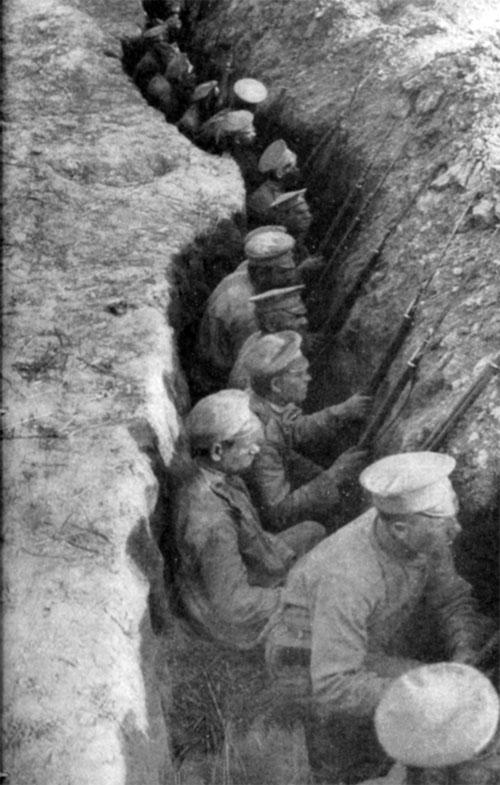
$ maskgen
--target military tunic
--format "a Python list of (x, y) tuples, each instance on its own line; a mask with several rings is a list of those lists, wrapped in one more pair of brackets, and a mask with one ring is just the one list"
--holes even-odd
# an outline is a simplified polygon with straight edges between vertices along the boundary
[(229, 476), (201, 465), (195, 474), (180, 491), (178, 507), (175, 518), (176, 543), (180, 559), (178, 584), (181, 602), (186, 612), (203, 633), (216, 640), (244, 650), (256, 645), (262, 631), (279, 602), (282, 584), (288, 569), (295, 558), (295, 552), (278, 538), (263, 531), (243, 481), (235, 476)]
[(311, 415), (304, 415), (301, 409), (293, 404), (279, 407), (258, 396), (252, 395), (252, 409), (264, 425), (265, 441), (245, 477), (246, 482), (265, 528), (278, 531), (305, 519), (320, 521), (333, 511), (340, 500), (334, 478), (311, 460), (300, 454), (300, 450), (311, 449), (321, 441), (334, 438), (342, 422), (331, 406)]
[(225, 386), (232, 367), (242, 345), (249, 336), (258, 329), (255, 314), (255, 305), (249, 301), (255, 292), (248, 273), (247, 265), (241, 265), (234, 272), (224, 278), (211, 294), (201, 321), (196, 348), (196, 377), (201, 388), (207, 391), (212, 391)]
[(384, 691), (397, 676), (421, 663), (413, 658), (418, 645), (412, 623), (417, 607), (422, 604), (435, 613), (450, 656), (460, 647), (472, 644), (482, 626), (480, 617), (476, 615), (469, 585), (455, 572), (449, 551), (439, 559), (424, 555), (410, 556), (382, 544), (377, 534), (376, 512), (373, 508), (329, 537), (301, 560), (290, 572), (284, 592), (281, 618), (269, 635), (268, 656), (270, 667), (278, 678), (281, 653), (299, 648), (310, 653), (310, 687), (312, 691), (314, 710), (305, 728), (310, 762), (317, 775), (329, 782), (355, 783), (372, 776), (379, 776), (389, 769), (390, 762), (376, 740), (372, 722), (373, 713)]

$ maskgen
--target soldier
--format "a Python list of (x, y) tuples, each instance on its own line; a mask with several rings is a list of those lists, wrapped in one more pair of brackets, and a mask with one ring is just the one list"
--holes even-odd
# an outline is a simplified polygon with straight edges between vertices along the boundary
[(439, 640), (443, 649), (433, 659), (450, 658), (456, 662), (471, 663), (486, 632), (483, 618), (476, 611), (469, 584), (456, 574), (450, 546), (460, 528), (457, 522), (457, 499), (449, 478), (456, 462), (451, 456), (429, 452), (395, 454), (373, 463), (359, 476), (362, 487), (371, 494), (374, 506), (324, 541), (298, 564), (287, 580), (282, 609), (268, 638), (267, 661), (276, 679), (292, 651), (301, 647), (303, 657), (310, 653), (309, 677), (313, 705), (305, 727), (310, 765), (319, 781), (351, 784), (386, 773), (391, 763), (376, 739), (373, 723), (375, 708), (395, 678), (430, 659), (429, 640)]
[(244, 109), (254, 113), (261, 104), (265, 101), (268, 95), (267, 89), (263, 83), (253, 78), (241, 78), (234, 83), (232, 87), (232, 95), (230, 99), (230, 104), (232, 109)]
[(267, 174), (267, 180), (248, 196), (247, 201), (247, 214), (250, 223), (255, 224), (269, 223), (271, 218), (271, 205), (277, 197), (285, 192), (284, 183), (285, 179), (298, 173), (297, 164), (297, 156), (287, 146), (283, 139), (278, 139), (272, 143), (264, 150), (258, 162), (258, 171), (262, 174)]
[(320, 521), (332, 530), (336, 524), (334, 517), (340, 502), (340, 486), (359, 471), (366, 455), (365, 451), (347, 450), (326, 470), (304, 456), (304, 452), (316, 450), (320, 442), (330, 443), (346, 421), (364, 417), (371, 398), (356, 394), (342, 404), (327, 407), (311, 415), (304, 415), (300, 407), (305, 399), (310, 381), (309, 364), (301, 350), (302, 339), (298, 333), (289, 330), (262, 336), (246, 355), (246, 367), (252, 392), (252, 408), (263, 424), (265, 436), (261, 451), (245, 478), (265, 528), (274, 531), (281, 531), (305, 518)]
[(244, 147), (252, 144), (256, 136), (252, 113), (246, 110), (237, 110), (223, 109), (204, 123), (201, 127), (196, 139), (198, 143), (213, 152), (228, 152), (233, 154), (240, 147)]
[(294, 240), (285, 232), (272, 228), (263, 228), (249, 237), (245, 244), (245, 254), (249, 263), (240, 265), (232, 274), (225, 277), (215, 289), (209, 299), (201, 321), (195, 353), (196, 361), (193, 371), (193, 380), (201, 391), (207, 393), (226, 386), (229, 374), (243, 343), (258, 327), (255, 317), (255, 305), (249, 300), (253, 295), (274, 288), (297, 284), (298, 276), (293, 257)]
[(270, 207), (270, 214), (275, 222), (283, 224), (296, 241), (296, 257), (303, 280), (307, 284), (313, 283), (315, 278), (324, 268), (325, 260), (321, 255), (311, 255), (305, 243), (305, 239), (311, 226), (312, 220), (312, 215), (305, 198), (306, 188), (284, 193), (276, 197)]
[(215, 103), (219, 94), (218, 84), (216, 80), (212, 80), (207, 82), (197, 85), (192, 94), (190, 100), (190, 105), (184, 113), (177, 124), (179, 129), (188, 136), (193, 137), (199, 132), (201, 127), (215, 112)]
[(408, 766), (405, 781), (406, 785), (498, 785), (500, 768), (500, 741), (498, 732), (499, 708), (498, 695), (489, 680), (475, 668), (462, 664), (445, 662), (419, 667), (397, 678), (384, 694), (375, 712), (375, 727), (379, 742), (390, 757)]
[(259, 329), (247, 338), (240, 350), (230, 374), (228, 386), (232, 388), (245, 389), (249, 386), (249, 379), (246, 367), (246, 358), (248, 354), (252, 354), (256, 342), (265, 334), (274, 333), (285, 330), (292, 330), (300, 334), (303, 339), (303, 345), (310, 335), (307, 331), (308, 323), (306, 307), (300, 295), (305, 285), (301, 284), (297, 286), (273, 289), (250, 298), (255, 307), (255, 316)]
[(264, 532), (244, 484), (238, 475), (249, 466), (257, 453), (262, 435), (260, 423), (250, 410), (248, 394), (235, 390), (223, 390), (199, 401), (187, 417), (186, 426), (194, 465), (179, 492), (175, 517), (175, 538), (180, 561), (176, 578), (181, 606), (195, 629), (204, 635), (239, 649), (247, 649), (256, 645), (270, 617), (280, 602), (281, 586), (290, 566), (324, 536), (324, 528), (313, 522), (305, 522), (283, 535), (275, 536)]

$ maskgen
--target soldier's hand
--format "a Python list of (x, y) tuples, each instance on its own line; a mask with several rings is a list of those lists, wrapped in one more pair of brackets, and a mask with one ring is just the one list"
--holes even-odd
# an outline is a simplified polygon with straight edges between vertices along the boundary
[(373, 400), (371, 396), (356, 393), (349, 398), (339, 407), (341, 411), (339, 413), (343, 418), (352, 420), (363, 419), (370, 411)]
[(332, 465), (328, 471), (335, 475), (339, 482), (349, 479), (356, 475), (365, 467), (368, 460), (368, 451), (352, 447), (345, 451)]

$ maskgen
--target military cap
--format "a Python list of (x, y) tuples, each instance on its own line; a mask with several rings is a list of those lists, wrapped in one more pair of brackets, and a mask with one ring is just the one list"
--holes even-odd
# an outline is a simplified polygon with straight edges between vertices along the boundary
[(292, 330), (285, 330), (279, 332), (263, 335), (249, 349), (245, 356), (245, 367), (251, 382), (255, 377), (272, 376), (277, 375), (288, 368), (290, 364), (302, 356), (301, 349), (302, 338), (298, 333)]
[(206, 126), (210, 125), (214, 126), (220, 131), (232, 133), (240, 131), (247, 131), (254, 130), (252, 113), (247, 110), (229, 110), (225, 109), (215, 115), (207, 121)]
[(279, 196), (271, 203), (270, 208), (283, 207), (290, 207), (296, 202), (304, 201), (304, 195), (307, 189), (300, 189), (298, 190), (284, 193)]
[(272, 289), (254, 296), (249, 299), (261, 313), (273, 312), (279, 310), (287, 310), (291, 312), (306, 313), (306, 308), (300, 294), (305, 288), (304, 284)]
[(150, 39), (157, 40), (162, 39), (166, 32), (168, 28), (165, 22), (161, 24), (156, 25), (143, 32), (143, 39)]
[(390, 513), (405, 513), (422, 512), (431, 513), (440, 518), (456, 514), (455, 494), (448, 478), (457, 463), (450, 455), (431, 452), (413, 452), (392, 455), (385, 457), (368, 466), (361, 474), (359, 480), (362, 487), (371, 492), (373, 503), (380, 511)]
[(186, 418), (185, 422), (187, 433), (192, 445), (198, 448), (209, 448), (214, 442), (230, 440), (247, 430), (254, 423), (254, 416), (250, 409), (249, 395), (243, 390), (221, 390), (198, 401)]
[(390, 757), (404, 764), (419, 767), (442, 767), (454, 765), (471, 759), (485, 747), (494, 736), (499, 717), (499, 701), (496, 691), (488, 679), (472, 666), (452, 662), (443, 662), (415, 668), (396, 679), (385, 692), (375, 712), (375, 727), (379, 741)]
[(259, 104), (267, 98), (268, 92), (264, 84), (256, 79), (250, 78), (243, 78), (236, 81), (233, 86), (233, 92), (239, 99), (249, 104)]
[(295, 245), (295, 241), (293, 237), (286, 232), (274, 230), (263, 231), (253, 235), (250, 239), (245, 242), (244, 250), (247, 257), (253, 261), (265, 263), (270, 262), (275, 258), (280, 256), (292, 250)]
[(259, 172), (264, 173), (275, 170), (288, 164), (296, 165), (297, 157), (287, 146), (283, 139), (278, 139), (272, 143), (265, 149), (260, 158), (258, 164), (258, 168)]
[(216, 80), (211, 80), (197, 85), (192, 94), (191, 99), (192, 102), (196, 102), (202, 100), (207, 97), (218, 88), (218, 84)]

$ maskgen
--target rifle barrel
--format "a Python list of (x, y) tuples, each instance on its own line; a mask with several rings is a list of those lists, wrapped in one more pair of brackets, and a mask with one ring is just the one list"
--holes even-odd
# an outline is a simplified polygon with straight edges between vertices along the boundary
[(423, 450), (434, 450), (439, 447), (458, 421), (484, 390), (493, 376), (500, 372), (500, 354), (494, 360), (490, 360), (487, 366), (457, 402), (450, 413), (442, 423), (435, 427), (431, 433), (426, 439), (422, 447)]
[(367, 197), (362, 204), (360, 209), (347, 228), (338, 244), (335, 248), (322, 273), (319, 277), (316, 287), (317, 288), (323, 284), (327, 276), (331, 273), (334, 263), (337, 259), (344, 248), (346, 241), (358, 224), (371, 203), (382, 187), (390, 173), (394, 167), (406, 144), (406, 138), (404, 142), (400, 147), (387, 166), (373, 191)]
[(367, 177), (374, 165), (385, 145), (387, 140), (398, 120), (394, 120), (390, 125), (379, 146), (367, 165), (363, 170), (360, 177), (351, 188), (346, 198), (327, 231), (318, 248), (318, 253), (323, 253), (328, 246), (335, 232), (346, 212), (356, 192), (360, 191)]
[[(429, 287), (444, 259), (448, 249), (456, 234), (475, 197), (474, 195), (468, 202), (455, 225), (453, 230), (444, 247), (434, 268), (424, 283), (420, 285), (415, 296), (411, 300), (406, 309), (399, 327), (383, 356), (368, 386), (366, 394), (374, 395), (403, 345), (405, 340), (413, 325), (417, 309), (421, 299)], [(427, 342), (435, 335), (455, 301), (454, 299), (448, 301), (445, 307), (434, 324)], [(466, 277), (461, 287), (462, 289), (476, 271), (474, 267)]]
[(402, 372), (360, 437), (357, 446), (360, 450), (370, 446), (387, 416), (395, 404), (408, 383), (416, 373), (426, 346), (425, 340), (420, 348), (415, 352), (405, 366)]

